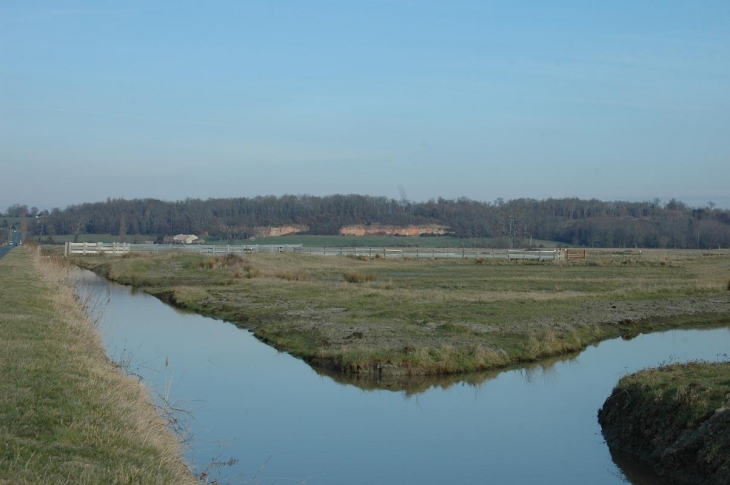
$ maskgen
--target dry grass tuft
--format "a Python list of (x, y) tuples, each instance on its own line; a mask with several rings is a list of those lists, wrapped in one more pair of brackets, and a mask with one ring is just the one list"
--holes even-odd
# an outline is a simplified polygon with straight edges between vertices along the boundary
[(248, 279), (256, 278), (260, 276), (261, 276), (261, 270), (251, 265), (245, 265), (244, 268), (245, 273), (245, 277)]
[(310, 275), (306, 273), (302, 272), (278, 272), (274, 274), (278, 278), (283, 279), (289, 281), (307, 281), (311, 279)]
[(366, 274), (355, 271), (349, 271), (342, 274), (346, 282), (353, 283), (360, 283), (376, 281), (378, 276), (374, 274)]

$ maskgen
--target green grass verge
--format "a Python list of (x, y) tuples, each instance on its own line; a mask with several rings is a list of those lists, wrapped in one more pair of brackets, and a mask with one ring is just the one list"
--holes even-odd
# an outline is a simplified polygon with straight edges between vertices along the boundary
[[(225, 319), (252, 330), (257, 337), (318, 367), (333, 368), (350, 374), (442, 374), (491, 369), (579, 350), (592, 343), (619, 335), (629, 338), (641, 332), (664, 329), (723, 325), (730, 322), (730, 294), (725, 288), (730, 262), (727, 258), (706, 258), (685, 252), (641, 257), (602, 253), (589, 260), (566, 264), (509, 261), (440, 260), (376, 259), (285, 254), (271, 255), (260, 254), (226, 259), (174, 254), (119, 258), (79, 257), (78, 263), (120, 283), (143, 287), (146, 291), (180, 307)], [(364, 275), (356, 279), (345, 275)]]
[(149, 400), (145, 388), (135, 380), (124, 375), (105, 356), (97, 334), (78, 306), (69, 288), (54, 284), (63, 274), (45, 264), (36, 263), (23, 249), (14, 249), (0, 261), (0, 482), (11, 484), (94, 484), (111, 483), (160, 484), (197, 483), (181, 459), (178, 445)]

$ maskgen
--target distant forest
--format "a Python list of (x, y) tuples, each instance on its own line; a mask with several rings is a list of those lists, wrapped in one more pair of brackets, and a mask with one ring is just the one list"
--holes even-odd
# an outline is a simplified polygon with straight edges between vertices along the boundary
[(694, 208), (674, 199), (664, 203), (658, 199), (642, 202), (604, 201), (573, 198), (537, 200), (531, 199), (497, 200), (493, 202), (482, 202), (463, 198), (451, 200), (441, 198), (423, 203), (360, 195), (336, 195), (320, 197), (305, 195), (286, 195), (249, 198), (189, 199), (173, 202), (150, 199), (109, 199), (105, 202), (87, 203), (44, 211), (17, 205), (8, 208), (5, 218), (26, 216), (28, 236), (45, 240), (56, 235), (105, 234), (132, 236), (141, 235), (154, 239), (176, 234), (191, 234), (234, 241), (251, 238), (256, 227), (267, 226), (304, 225), (309, 228), (307, 234), (324, 235), (338, 234), (340, 228), (352, 224), (401, 226), (437, 224), (449, 227), (449, 235), (459, 238), (487, 238), (505, 246), (527, 246), (530, 240), (549, 240), (570, 245), (591, 247), (689, 248), (730, 247), (730, 211), (716, 208), (711, 202), (706, 207)]

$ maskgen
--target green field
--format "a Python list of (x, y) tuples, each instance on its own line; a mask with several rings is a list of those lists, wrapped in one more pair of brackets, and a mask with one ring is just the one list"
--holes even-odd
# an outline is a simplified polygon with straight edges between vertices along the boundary
[[(434, 248), (506, 247), (506, 241), (499, 239), (475, 238), (459, 238), (446, 236), (434, 237), (399, 236), (370, 236), (308, 235), (286, 235), (288, 236), (260, 238), (245, 241), (244, 244), (300, 244), (313, 247), (421, 247)], [(533, 246), (555, 247), (559, 244), (551, 241), (533, 240)], [(224, 245), (228, 241), (220, 241)], [(241, 244), (240, 240), (235, 243)]]
[[(301, 244), (310, 247), (409, 247), (442, 248), (501, 247), (506, 247), (506, 242), (501, 239), (459, 238), (445, 236), (437, 237), (364, 236), (360, 237), (329, 235), (288, 235), (286, 236), (249, 239), (245, 240), (231, 240), (212, 238), (205, 238), (206, 244), (225, 245), (278, 245)], [(109, 234), (80, 234), (77, 242), (120, 242), (120, 237)], [(133, 235), (126, 235), (127, 242), (132, 243), (136, 242), (155, 241), (157, 236)], [(552, 248), (565, 245), (553, 241), (533, 240), (533, 247), (539, 247)], [(74, 235), (59, 235), (51, 237), (55, 243), (74, 242)], [(49, 237), (43, 237), (42, 242), (46, 243)]]
[(177, 254), (120, 258), (78, 257), (77, 263), (109, 277), (113, 281), (142, 287), (146, 291), (180, 307), (229, 320), (252, 330), (257, 337), (316, 366), (346, 373), (372, 375), (437, 374), (490, 369), (578, 350), (593, 342), (620, 335), (629, 338), (640, 332), (690, 326), (721, 325), (730, 323), (730, 292), (726, 289), (730, 266), (730, 257), (705, 257), (702, 253), (662, 251), (627, 254), (607, 251), (591, 253), (585, 262), (550, 263), (480, 260), (379, 259), (311, 256), (293, 254), (211, 257)]
[[(78, 235), (77, 242), (103, 242), (105, 243), (120, 242), (119, 236), (114, 235), (108, 234), (82, 234)], [(156, 240), (155, 236), (143, 236), (127, 235), (126, 242), (133, 243), (137, 242), (142, 243)], [(50, 237), (54, 243), (61, 244), (67, 242), (73, 242), (75, 237), (74, 235), (56, 235)], [(43, 244), (47, 244), (50, 236), (45, 236), (40, 239)], [(37, 235), (32, 237), (37, 240)]]
[(14, 249), (0, 260), (0, 419), (0, 484), (95, 484), (120, 483), (161, 484), (198, 483), (182, 461), (178, 444), (150, 402), (145, 388), (134, 379), (126, 376), (107, 359), (96, 332), (81, 310), (70, 288), (59, 282), (69, 275), (63, 268), (34, 260), (23, 249)]

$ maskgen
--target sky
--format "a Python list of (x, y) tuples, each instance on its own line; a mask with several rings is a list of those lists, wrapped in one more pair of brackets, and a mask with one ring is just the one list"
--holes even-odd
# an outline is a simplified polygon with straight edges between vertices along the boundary
[(0, 211), (15, 203), (45, 208), (117, 198), (179, 199), (294, 194), (365, 194), (421, 201), (439, 197), (481, 200), (572, 197), (623, 200), (679, 199), (698, 207), (710, 201), (730, 209), (730, 1), (550, 1), (312, 0), (50, 1), (0, 0)]

